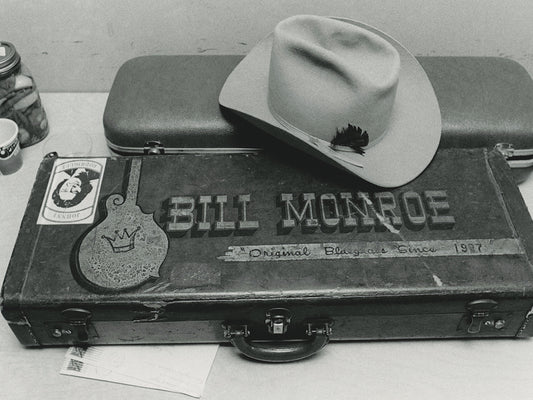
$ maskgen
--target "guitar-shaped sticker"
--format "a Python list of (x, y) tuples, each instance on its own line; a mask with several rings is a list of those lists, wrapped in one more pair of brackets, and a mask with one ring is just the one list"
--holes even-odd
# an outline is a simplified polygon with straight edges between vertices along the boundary
[(140, 207), (136, 204), (142, 163), (142, 158), (132, 158), (126, 196), (125, 198), (120, 194), (112, 194), (107, 199), (105, 205), (107, 212), (105, 219), (92, 228), (82, 239), (78, 249), (76, 266), (82, 279), (97, 290), (106, 291), (121, 291), (133, 288), (159, 276), (159, 269), (166, 257), (168, 249), (168, 237), (162, 228), (156, 223), (152, 214), (144, 213)]

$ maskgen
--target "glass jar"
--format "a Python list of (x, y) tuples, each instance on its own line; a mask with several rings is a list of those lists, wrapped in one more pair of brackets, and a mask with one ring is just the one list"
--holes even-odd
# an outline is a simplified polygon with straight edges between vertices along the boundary
[(47, 136), (49, 129), (47, 118), (34, 80), (31, 73), (23, 63), (14, 45), (8, 42), (0, 42), (0, 117), (10, 119), (17, 123), (19, 130), (19, 138), (21, 147), (27, 147), (40, 141)]

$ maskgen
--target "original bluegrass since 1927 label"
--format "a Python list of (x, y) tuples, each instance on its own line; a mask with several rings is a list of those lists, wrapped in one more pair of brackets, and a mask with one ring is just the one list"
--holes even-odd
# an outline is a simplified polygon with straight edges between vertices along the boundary
[(468, 256), (524, 254), (520, 241), (514, 238), (504, 238), (502, 239), (478, 239), (454, 240), (404, 241), (370, 242), (355, 242), (294, 244), (242, 246), (233, 246), (229, 248), (225, 255), (219, 258), (225, 261), (274, 261), (332, 259), (385, 258), (447, 256)]

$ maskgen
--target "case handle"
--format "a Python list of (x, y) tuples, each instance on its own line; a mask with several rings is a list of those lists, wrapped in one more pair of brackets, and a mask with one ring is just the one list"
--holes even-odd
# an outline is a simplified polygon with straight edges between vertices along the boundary
[(290, 362), (300, 360), (308, 357), (314, 354), (324, 347), (329, 341), (329, 336), (331, 333), (331, 322), (318, 323), (308, 323), (306, 333), (308, 337), (304, 340), (290, 341), (277, 340), (273, 341), (257, 341), (250, 338), (250, 332), (247, 325), (223, 325), (225, 337), (229, 339), (233, 346), (243, 353), (247, 357), (256, 360), (266, 362)]

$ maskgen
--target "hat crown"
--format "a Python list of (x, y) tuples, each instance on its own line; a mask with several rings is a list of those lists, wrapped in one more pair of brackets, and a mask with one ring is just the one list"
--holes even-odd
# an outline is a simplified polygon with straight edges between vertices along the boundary
[(345, 22), (317, 16), (296, 16), (283, 21), (274, 30), (269, 73), (268, 101), (272, 113), (281, 124), (329, 142), (334, 138), (338, 130), (351, 125), (359, 127), (369, 134), (369, 147), (378, 142), (388, 128), (393, 108), (400, 71), (400, 57), (395, 48), (385, 40), (372, 32)]

